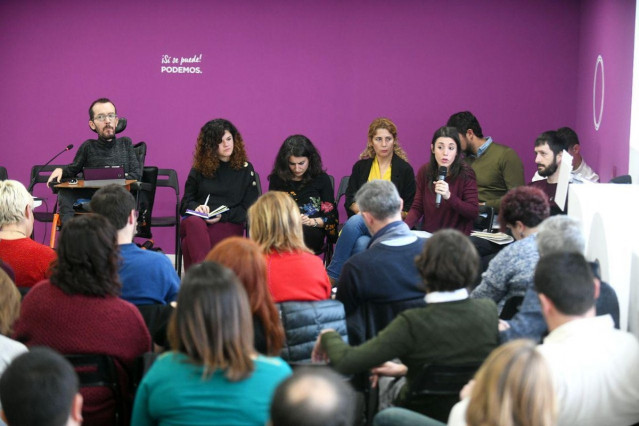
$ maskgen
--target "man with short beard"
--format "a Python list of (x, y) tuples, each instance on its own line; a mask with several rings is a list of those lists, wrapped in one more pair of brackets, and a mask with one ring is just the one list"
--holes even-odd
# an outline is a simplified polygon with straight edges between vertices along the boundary
[[(125, 173), (126, 179), (140, 180), (142, 176), (142, 167), (136, 155), (130, 137), (116, 138), (115, 133), (118, 121), (115, 105), (108, 98), (100, 98), (93, 102), (89, 109), (89, 127), (98, 134), (98, 140), (90, 139), (85, 141), (79, 149), (72, 163), (65, 167), (55, 169), (50, 176), (47, 183), (50, 187), (52, 182), (59, 181), (63, 178), (73, 178), (86, 167), (123, 166)], [(58, 193), (58, 202), (61, 219), (63, 224), (74, 216), (73, 205), (77, 199), (83, 198), (90, 199), (96, 189), (61, 189)]]
[(535, 181), (528, 184), (538, 188), (548, 195), (551, 206), (551, 215), (560, 214), (565, 214), (554, 201), (559, 175), (559, 165), (561, 164), (562, 154), (566, 144), (564, 139), (555, 131), (548, 131), (541, 134), (535, 141), (535, 159), (538, 174), (546, 179)]

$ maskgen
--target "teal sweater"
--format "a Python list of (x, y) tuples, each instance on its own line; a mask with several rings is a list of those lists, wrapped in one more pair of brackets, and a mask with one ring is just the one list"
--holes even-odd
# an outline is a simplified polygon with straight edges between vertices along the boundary
[(159, 357), (141, 382), (136, 395), (131, 424), (136, 426), (153, 425), (264, 425), (269, 417), (269, 409), (273, 393), (278, 384), (291, 374), (291, 368), (281, 358), (270, 358), (259, 355), (254, 362), (255, 369), (248, 378), (235, 382), (228, 381), (221, 370), (215, 371), (210, 378), (202, 378), (203, 367), (189, 363), (186, 354), (171, 352)]

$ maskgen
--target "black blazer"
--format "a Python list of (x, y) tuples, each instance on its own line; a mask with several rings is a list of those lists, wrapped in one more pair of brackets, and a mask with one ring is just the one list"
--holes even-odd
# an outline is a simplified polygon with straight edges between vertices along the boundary
[[(416, 184), (414, 171), (409, 163), (394, 154), (391, 161), (391, 180), (397, 188), (400, 196), (404, 202), (403, 211), (408, 212), (413, 202), (416, 190)], [(348, 217), (355, 215), (348, 207), (355, 202), (355, 194), (368, 180), (373, 160), (372, 158), (358, 161), (354, 164), (347, 189), (345, 195), (345, 206)]]

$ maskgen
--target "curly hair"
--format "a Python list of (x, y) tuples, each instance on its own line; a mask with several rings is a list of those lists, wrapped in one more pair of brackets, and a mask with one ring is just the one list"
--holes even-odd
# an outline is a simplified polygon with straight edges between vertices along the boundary
[(294, 176), (289, 166), (289, 160), (291, 156), (298, 157), (306, 157), (309, 163), (308, 168), (302, 178), (302, 182), (306, 184), (319, 175), (324, 172), (322, 161), (319, 152), (308, 138), (303, 135), (292, 135), (285, 140), (279, 150), (270, 176), (276, 175), (285, 182), (292, 180)]
[(392, 135), (394, 140), (393, 147), (393, 154), (408, 162), (406, 154), (399, 144), (399, 141), (397, 137), (397, 127), (389, 118), (377, 118), (369, 125), (367, 147), (360, 155), (360, 159), (364, 159), (375, 158), (376, 155), (374, 150), (373, 139), (378, 129), (385, 129)]
[(521, 186), (512, 189), (502, 198), (499, 211), (499, 220), (501, 231), (505, 233), (507, 225), (515, 225), (517, 221), (521, 221), (527, 227), (535, 227), (550, 215), (550, 207), (547, 195), (541, 190), (537, 188), (529, 186)]
[(440, 127), (434, 134), (430, 146), (431, 147), (429, 168), (427, 172), (428, 183), (427, 188), (434, 194), (434, 189), (432, 183), (437, 181), (439, 176), (439, 169), (433, 149), (438, 138), (451, 138), (455, 142), (457, 150), (456, 156), (453, 162), (448, 169), (448, 175), (454, 179), (461, 175), (465, 179), (469, 173), (469, 168), (462, 159), (462, 149), (459, 134), (456, 128), (444, 126)]
[(197, 139), (196, 149), (194, 155), (193, 166), (197, 171), (210, 178), (214, 177), (215, 173), (219, 166), (220, 162), (218, 152), (218, 147), (221, 142), (225, 132), (228, 131), (233, 138), (234, 145), (230, 160), (231, 167), (236, 170), (240, 170), (248, 160), (243, 139), (236, 127), (229, 121), (225, 119), (215, 119), (208, 122), (202, 127)]
[(121, 284), (118, 274), (119, 251), (116, 228), (104, 217), (96, 214), (85, 214), (73, 218), (64, 225), (60, 234), (57, 259), (52, 263), (51, 283), (69, 295), (77, 294), (96, 297), (119, 296), (121, 292)]

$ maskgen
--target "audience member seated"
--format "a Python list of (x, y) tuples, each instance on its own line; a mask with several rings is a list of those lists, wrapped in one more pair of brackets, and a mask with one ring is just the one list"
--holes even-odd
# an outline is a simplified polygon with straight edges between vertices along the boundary
[[(430, 162), (420, 168), (417, 175), (417, 189), (415, 199), (405, 220), (409, 227), (413, 227), (423, 218), (422, 230), (432, 233), (440, 229), (450, 228), (455, 229), (469, 236), (474, 222), (478, 215), (478, 204), (477, 185), (474, 171), (462, 159), (461, 148), (458, 131), (453, 127), (441, 127), (434, 133), (430, 147)], [(443, 174), (439, 170), (446, 170)], [(439, 178), (443, 175), (444, 179)]]
[(634, 335), (614, 329), (612, 318), (608, 315), (595, 317), (595, 300), (599, 292), (599, 282), (594, 277), (589, 264), (580, 253), (555, 253), (540, 257), (535, 274), (535, 286), (550, 333), (538, 348), (549, 364), (552, 374), (559, 407), (558, 425), (579, 425), (583, 426), (606, 425), (629, 425), (639, 422), (639, 343)]
[[(476, 374), (474, 379), (465, 386), (460, 395), (462, 400), (453, 407), (447, 424), (451, 426), (480, 426), (489, 425), (512, 426), (554, 426), (556, 422), (556, 401), (550, 369), (543, 357), (536, 349), (532, 341), (518, 340), (499, 347), (493, 351)], [(374, 420), (373, 426), (442, 426), (446, 424), (402, 408), (390, 408), (379, 413)]]
[(83, 421), (82, 412), (83, 399), (79, 391), (79, 380), (73, 367), (67, 360), (57, 353), (47, 348), (41, 347), (21, 355), (9, 366), (0, 380), (0, 398), (3, 407), (2, 418), (10, 426), (40, 425), (65, 426), (81, 425)]
[(292, 373), (290, 368), (281, 358), (270, 358), (256, 353), (253, 347), (253, 334), (249, 303), (246, 292), (233, 272), (215, 262), (204, 262), (189, 269), (184, 278), (178, 298), (178, 304), (169, 326), (169, 338), (173, 351), (164, 354), (157, 359), (140, 384), (136, 396), (131, 424), (138, 426), (161, 424), (191, 425), (221, 422), (228, 424), (264, 424), (268, 419), (269, 406), (277, 385)]
[(403, 201), (402, 219), (404, 218), (412, 205), (416, 190), (414, 171), (408, 161), (404, 151), (399, 144), (396, 125), (390, 120), (386, 118), (377, 118), (369, 125), (367, 146), (360, 156), (360, 160), (353, 166), (345, 196), (345, 207), (349, 219), (344, 225), (336, 245), (334, 255), (327, 271), (330, 278), (334, 281), (338, 280), (344, 263), (353, 255), (366, 249), (371, 237), (359, 213), (360, 209), (355, 199), (356, 192), (368, 181), (380, 179), (392, 182), (396, 187)]
[[(478, 254), (468, 238), (456, 230), (443, 230), (435, 233), (426, 243), (423, 251), (415, 261), (426, 290), (426, 306), (404, 311), (374, 338), (356, 347), (344, 343), (339, 335), (330, 329), (323, 330), (319, 336), (314, 351), (314, 361), (330, 360), (332, 366), (341, 374), (352, 374), (366, 371), (383, 363), (386, 375), (406, 375), (406, 383), (396, 401), (400, 406), (412, 381), (425, 365), (434, 363), (452, 365), (481, 363), (499, 343), (496, 328), (498, 321), (497, 308), (490, 299), (469, 299), (466, 287), (472, 283), (478, 268)], [(433, 405), (442, 403), (442, 398), (434, 398), (421, 402), (417, 408), (426, 414), (433, 410)], [(386, 362), (398, 358), (402, 364)]]
[(279, 356), (284, 340), (284, 333), (278, 312), (273, 302), (267, 283), (267, 274), (266, 261), (258, 245), (251, 240), (240, 237), (231, 237), (221, 242), (207, 255), (206, 260), (220, 263), (233, 271), (243, 286), (249, 298), (249, 306), (253, 320), (254, 346), (257, 352), (269, 356)]
[[(573, 181), (582, 182), (586, 181), (591, 182), (599, 182), (599, 175), (586, 163), (581, 154), (580, 147), (580, 143), (577, 135), (575, 131), (569, 127), (563, 127), (557, 130), (558, 136), (564, 139), (566, 143), (566, 150), (572, 157), (572, 170), (571, 175)], [(533, 182), (544, 179), (536, 172), (532, 180)]]
[[(232, 123), (224, 119), (215, 119), (206, 123), (202, 128), (198, 137), (192, 166), (186, 182), (181, 207), (181, 213), (184, 217), (180, 229), (185, 269), (196, 263), (201, 262), (212, 248), (226, 237), (243, 235), (248, 208), (257, 198), (258, 192), (254, 169), (247, 159), (244, 142), (240, 133)], [(186, 214), (187, 208), (207, 215), (222, 206), (226, 206), (229, 210), (208, 219)]]
[(55, 253), (50, 247), (37, 243), (29, 237), (32, 233), (34, 220), (33, 213), (33, 199), (26, 189), (20, 182), (13, 180), (0, 181), (0, 258), (11, 267), (15, 275), (15, 284), (20, 287), (31, 287), (38, 282), (46, 278), (50, 264), (56, 257)]
[[(65, 224), (59, 237), (58, 258), (53, 266), (51, 278), (33, 287), (23, 300), (20, 315), (15, 328), (15, 338), (29, 346), (48, 346), (64, 354), (103, 354), (114, 358), (123, 390), (129, 390), (129, 377), (127, 373), (133, 366), (136, 358), (151, 349), (149, 331), (135, 306), (119, 298), (121, 286), (118, 276), (118, 259), (117, 232), (107, 219), (98, 215), (88, 214), (75, 217)], [(111, 392), (106, 388), (87, 388), (81, 390), (84, 400), (83, 416), (88, 425), (110, 424), (114, 415), (115, 401)]]
[(566, 208), (560, 209), (555, 200), (555, 195), (559, 178), (559, 168), (562, 158), (564, 149), (566, 149), (566, 141), (555, 131), (548, 131), (541, 134), (535, 141), (535, 160), (538, 174), (545, 179), (531, 182), (529, 185), (540, 189), (545, 192), (549, 199), (551, 207), (551, 215), (561, 214), (565, 214)]
[[(366, 339), (363, 332), (357, 330), (365, 329), (366, 314), (362, 311), (368, 302), (388, 306), (389, 310), (396, 304), (417, 299), (421, 306), (424, 293), (414, 259), (422, 250), (425, 240), (415, 236), (401, 218), (402, 200), (395, 186), (388, 181), (376, 180), (364, 184), (357, 193), (355, 198), (363, 221), (373, 237), (366, 251), (352, 256), (344, 265), (338, 284), (336, 298), (343, 303), (346, 315), (352, 344), (357, 344)], [(394, 316), (393, 314), (386, 322), (378, 321), (378, 330), (383, 329)]]
[(327, 368), (321, 367), (308, 367), (295, 370), (294, 374), (282, 382), (276, 389), (271, 406), (270, 426), (354, 426), (356, 422), (356, 409), (357, 405), (354, 391), (347, 383), (344, 378)]
[(522, 186), (509, 191), (502, 199), (499, 217), (499, 222), (503, 232), (508, 228), (516, 241), (503, 249), (491, 260), (486, 271), (482, 275), (481, 283), (471, 292), (471, 298), (489, 298), (495, 301), (501, 309), (506, 300), (514, 296), (524, 296), (525, 292), (533, 287), (534, 269), (539, 258), (536, 243), (536, 238), (538, 227), (549, 215), (550, 207), (546, 196), (540, 189)]
[(317, 254), (321, 252), (326, 236), (333, 244), (337, 239), (337, 233), (338, 215), (334, 197), (334, 190), (332, 182), (323, 169), (320, 154), (309, 139), (302, 135), (294, 135), (287, 138), (282, 145), (277, 155), (273, 168), (269, 177), (269, 191), (286, 191), (296, 202), (302, 215), (302, 221), (305, 245)]
[(331, 285), (321, 259), (313, 254), (304, 244), (301, 215), (295, 202), (287, 193), (276, 191), (269, 191), (261, 196), (250, 208), (248, 213), (249, 221), (250, 236), (259, 246), (266, 257), (268, 276), (268, 286), (274, 302), (324, 300), (330, 298), (331, 292)]
[[(585, 253), (585, 238), (581, 229), (581, 225), (578, 220), (564, 215), (549, 217), (540, 225), (537, 237), (537, 247), (540, 256), (550, 255), (563, 252), (570, 252)], [(548, 329), (543, 317), (538, 295), (533, 286), (527, 290), (518, 312), (510, 321), (500, 321), (500, 338), (502, 342), (518, 338), (528, 338), (540, 342), (543, 336), (547, 333)], [(596, 302), (596, 315), (610, 315), (613, 319), (616, 328), (619, 328), (619, 305), (615, 291), (610, 285), (602, 281), (598, 275), (596, 263), (590, 263), (595, 278), (600, 282), (600, 290)]]
[(21, 295), (13, 282), (7, 274), (2, 270), (0, 270), (0, 376), (14, 358), (27, 350), (25, 345), (10, 338), (13, 331), (13, 326), (20, 313), (20, 307)]
[(136, 202), (132, 194), (123, 187), (118, 185), (110, 185), (97, 190), (90, 203), (92, 211), (105, 217), (116, 228), (121, 260), (118, 271), (122, 286), (121, 298), (137, 305), (166, 304), (176, 299), (180, 284), (180, 280), (170, 260), (162, 253), (142, 249), (133, 243), (137, 222)]
[[(116, 138), (115, 130), (118, 124), (118, 118), (116, 108), (112, 101), (106, 98), (99, 98), (91, 104), (89, 110), (89, 127), (98, 134), (98, 140), (90, 139), (85, 141), (78, 150), (72, 163), (63, 168), (56, 168), (49, 177), (47, 184), (52, 186), (65, 178), (74, 178), (86, 167), (123, 166), (126, 178), (140, 180), (142, 176), (142, 166), (136, 154), (131, 139), (127, 137)], [(58, 189), (58, 204), (62, 223), (65, 223), (74, 216), (73, 206), (77, 199), (90, 199), (96, 190), (85, 188), (81, 189)]]

